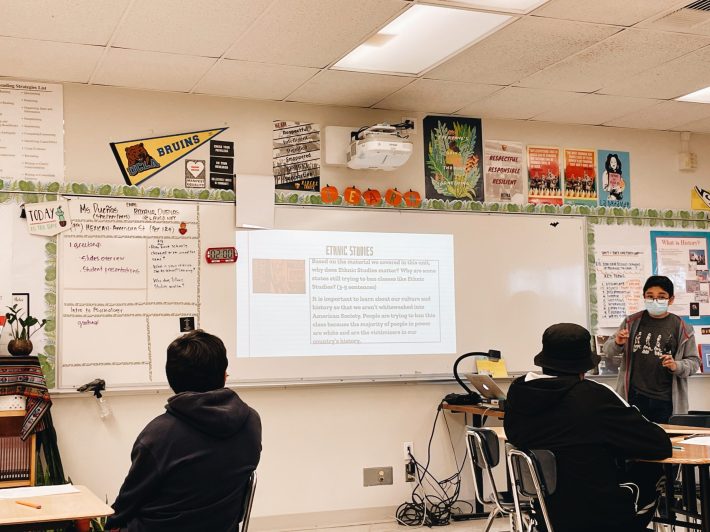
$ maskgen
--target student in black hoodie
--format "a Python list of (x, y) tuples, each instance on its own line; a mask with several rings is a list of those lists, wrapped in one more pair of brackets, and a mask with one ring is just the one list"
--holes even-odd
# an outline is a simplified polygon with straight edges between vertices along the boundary
[(662, 428), (643, 417), (635, 407), (631, 407), (609, 387), (584, 378), (585, 372), (596, 366), (600, 357), (592, 352), (590, 345), (591, 336), (586, 329), (576, 324), (560, 323), (547, 328), (542, 337), (543, 350), (534, 358), (534, 363), (543, 368), (543, 375), (530, 373), (517, 379), (511, 384), (507, 397), (504, 425), (507, 437), (512, 444), (521, 449), (548, 449), (554, 452), (557, 462), (557, 488), (547, 501), (555, 532), (630, 532), (645, 529), (651, 519), (656, 503), (656, 484), (662, 475), (660, 465), (640, 462), (624, 464), (626, 459), (661, 459), (672, 455), (671, 441)]
[(167, 411), (150, 422), (137, 438), (131, 454), (132, 464), (113, 507), (116, 512), (107, 521), (106, 530), (119, 528), (130, 532), (197, 531), (234, 532), (241, 518), (244, 492), (250, 474), (256, 469), (261, 454), (261, 422), (257, 412), (244, 403), (234, 391), (224, 387), (228, 362), (224, 344), (220, 339), (201, 330), (196, 330), (179, 337), (170, 344), (167, 351), (166, 372), (169, 384), (176, 394), (168, 399)]

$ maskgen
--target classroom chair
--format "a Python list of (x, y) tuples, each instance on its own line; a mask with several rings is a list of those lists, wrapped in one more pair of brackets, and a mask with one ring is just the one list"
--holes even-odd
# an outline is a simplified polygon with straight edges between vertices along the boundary
[(245, 495), (243, 505), (243, 516), (238, 532), (248, 532), (250, 517), (255, 493), (257, 484), (257, 474), (255, 469), (250, 476), (245, 491)]
[(669, 420), (669, 424), (676, 425), (710, 428), (710, 415), (696, 414), (685, 414), (681, 415), (672, 415)]
[[(495, 518), (499, 516), (510, 518), (512, 525), (515, 505), (510, 491), (501, 492), (497, 490), (493, 472), (493, 468), (499, 464), (499, 441), (496, 432), (490, 429), (466, 426), (466, 440), (469, 458), (474, 481), (474, 491), (476, 500), (483, 505), (493, 505), (483, 532), (489, 532)], [(487, 498), (483, 494), (483, 486), (478, 485), (476, 473), (479, 469), (488, 480), (493, 491)]]
[(23, 441), (20, 436), (25, 414), (24, 396), (5, 396), (0, 407), (0, 488), (31, 486), (35, 485), (36, 453), (36, 435), (32, 434)]
[[(516, 526), (519, 530), (527, 532), (534, 530), (539, 531), (544, 523), (546, 532), (554, 532), (546, 504), (546, 498), (556, 491), (556, 459), (554, 453), (548, 450), (539, 450), (523, 451), (508, 444), (506, 453), (510, 475), (514, 483), (513, 494), (515, 509)], [(521, 503), (524, 497), (526, 504)]]

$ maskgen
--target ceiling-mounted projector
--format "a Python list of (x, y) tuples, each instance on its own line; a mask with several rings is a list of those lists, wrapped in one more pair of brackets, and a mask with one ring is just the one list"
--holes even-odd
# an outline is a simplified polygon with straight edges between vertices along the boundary
[(413, 149), (412, 143), (400, 135), (398, 127), (386, 124), (378, 124), (363, 129), (353, 134), (349, 150), (347, 154), (347, 166), (352, 169), (364, 169), (393, 170), (403, 165), (411, 156)]

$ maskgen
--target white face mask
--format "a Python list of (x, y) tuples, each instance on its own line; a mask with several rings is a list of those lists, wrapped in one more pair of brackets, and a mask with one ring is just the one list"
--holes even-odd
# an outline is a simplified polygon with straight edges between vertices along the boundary
[(645, 299), (645, 307), (649, 314), (653, 316), (660, 316), (668, 312), (669, 300), (665, 300)]

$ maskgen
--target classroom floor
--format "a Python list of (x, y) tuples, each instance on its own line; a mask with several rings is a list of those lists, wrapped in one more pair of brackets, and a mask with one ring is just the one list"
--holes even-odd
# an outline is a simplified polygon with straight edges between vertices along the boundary
[[(401, 526), (392, 520), (391, 522), (378, 523), (327, 528), (307, 529), (308, 530), (316, 530), (319, 532), (405, 532), (408, 530), (416, 530), (421, 527), (411, 527)], [(486, 520), (473, 520), (469, 521), (454, 522), (444, 527), (426, 528), (426, 530), (446, 530), (446, 532), (476, 532), (484, 530)], [(510, 530), (508, 519), (496, 519), (491, 529), (492, 532), (501, 532)], [(294, 531), (305, 529), (291, 529)]]

